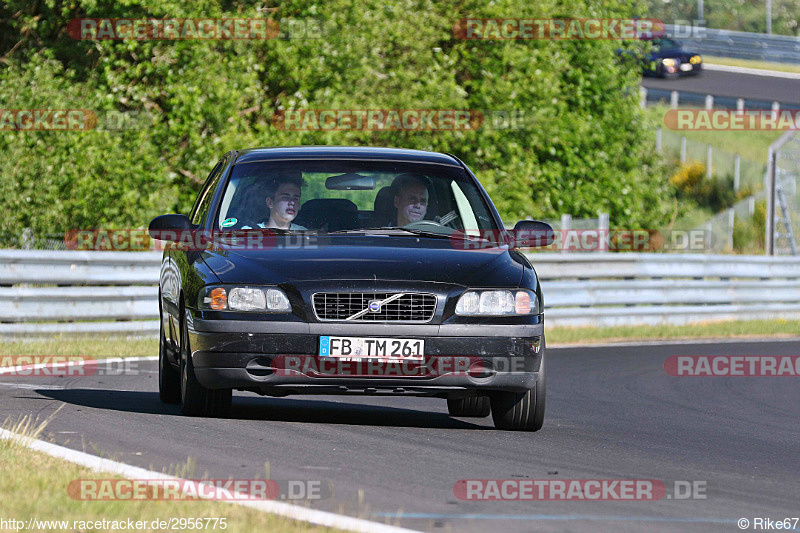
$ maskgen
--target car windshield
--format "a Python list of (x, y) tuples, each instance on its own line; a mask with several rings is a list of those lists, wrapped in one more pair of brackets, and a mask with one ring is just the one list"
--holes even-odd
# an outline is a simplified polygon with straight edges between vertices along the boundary
[(275, 228), (290, 231), (329, 233), (371, 230), (394, 231), (450, 235), (457, 231), (494, 230), (498, 228), (478, 188), (462, 168), (449, 165), (380, 161), (326, 160), (293, 160), (282, 161), (245, 162), (236, 164), (226, 186), (215, 222), (216, 229), (242, 229)]
[(680, 45), (675, 41), (671, 39), (667, 38), (659, 38), (653, 40), (653, 43), (656, 48), (667, 50), (670, 49), (675, 49), (680, 48)]

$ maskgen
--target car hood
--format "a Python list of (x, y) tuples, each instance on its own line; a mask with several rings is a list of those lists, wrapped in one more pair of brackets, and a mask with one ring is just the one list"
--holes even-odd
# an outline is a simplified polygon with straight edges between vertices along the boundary
[(683, 49), (666, 49), (662, 50), (654, 51), (651, 55), (651, 59), (656, 59), (673, 58), (678, 59), (682, 62), (688, 62), (691, 57), (699, 54)]
[(386, 236), (373, 237), (318, 237), (299, 245), (301, 239), (295, 235), (294, 245), (288, 242), (270, 249), (205, 251), (202, 255), (203, 260), (224, 283), (237, 284), (274, 284), (326, 280), (408, 281), (429, 281), (477, 287), (518, 287), (522, 278), (526, 262), (519, 252), (506, 248), (466, 249), (446, 239)]

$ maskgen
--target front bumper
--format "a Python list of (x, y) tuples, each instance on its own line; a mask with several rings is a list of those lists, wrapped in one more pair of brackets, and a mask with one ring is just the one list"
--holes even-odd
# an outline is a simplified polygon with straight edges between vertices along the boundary
[[(535, 386), (545, 349), (543, 323), (527, 325), (436, 325), (270, 322), (203, 320), (195, 319), (190, 322), (189, 330), (195, 374), (202, 385), (210, 389), (232, 388), (279, 396), (294, 394), (372, 394), (427, 395), (455, 397), (475, 391), (509, 391), (522, 392)], [(382, 363), (366, 359), (345, 362), (318, 357), (320, 335), (411, 338), (425, 340), (425, 360), (423, 364)]]

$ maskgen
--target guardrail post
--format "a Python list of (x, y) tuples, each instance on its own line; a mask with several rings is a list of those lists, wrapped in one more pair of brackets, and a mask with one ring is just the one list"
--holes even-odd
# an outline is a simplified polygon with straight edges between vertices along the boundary
[(671, 108), (675, 109), (678, 107), (679, 101), (679, 95), (678, 91), (673, 90), (671, 93), (670, 102)]
[(705, 243), (706, 253), (710, 253), (712, 244), (712, 223), (710, 219), (706, 224), (705, 239)]
[(709, 94), (705, 96), (705, 109), (708, 110), (712, 110), (713, 108), (714, 100), (714, 96)]
[(561, 252), (564, 253), (567, 251), (566, 246), (564, 246), (567, 241), (567, 232), (571, 229), (571, 225), (572, 217), (570, 214), (561, 214), (561, 248), (562, 246)]
[(728, 213), (728, 233), (727, 244), (729, 250), (733, 250), (734, 243), (733, 240), (735, 221), (735, 211), (733, 208), (729, 208)]
[(772, 0), (766, 0), (766, 34), (772, 34)]
[(766, 180), (767, 204), (765, 226), (765, 255), (769, 256), (774, 255), (774, 238), (775, 198), (775, 176), (777, 161), (777, 152), (770, 146), (768, 158), (768, 164)]
[(708, 144), (707, 147), (707, 153), (706, 176), (710, 179), (713, 175), (712, 164), (713, 162), (712, 155), (712, 149), (713, 151), (712, 145)]
[(687, 140), (685, 136), (681, 136), (680, 149), (680, 160), (681, 164), (687, 163), (686, 162), (686, 146)]
[(755, 196), (750, 196), (748, 202), (748, 210), (750, 217), (754, 216), (755, 206)]
[(656, 128), (656, 151), (660, 153), (662, 150), (662, 129), (663, 128), (660, 127)]
[(23, 228), (22, 235), (22, 248), (28, 250), (32, 249), (35, 241), (32, 228), (27, 227)]
[(609, 231), (610, 227), (610, 217), (608, 213), (599, 213), (598, 223), (599, 235), (599, 242), (598, 251), (608, 251), (606, 244), (606, 237)]
[(741, 160), (739, 154), (734, 154), (734, 192), (738, 194), (740, 187), (740, 166)]
[(647, 100), (647, 89), (644, 87), (640, 87), (640, 106), (643, 110), (644, 109), (646, 108)]
[(740, 111), (738, 112), (744, 111), (745, 107), (745, 100), (742, 98), (738, 98), (737, 101), (737, 111)]

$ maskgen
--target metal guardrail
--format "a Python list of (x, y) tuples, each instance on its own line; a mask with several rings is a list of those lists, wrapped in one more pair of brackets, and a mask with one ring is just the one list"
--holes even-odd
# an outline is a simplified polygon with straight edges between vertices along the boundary
[(776, 104), (778, 109), (789, 109), (793, 110), (800, 109), (800, 104), (781, 101), (728, 97), (688, 91), (670, 90), (649, 87), (647, 88), (642, 87), (643, 100), (644, 104), (655, 104), (659, 103), (671, 106), (706, 108), (709, 101), (709, 96), (713, 97), (712, 104), (712, 109), (722, 109), (756, 111), (763, 111), (776, 110)]
[(158, 333), (158, 315), (157, 288), (162, 253), (158, 252), (129, 253), (117, 252), (0, 250), (0, 301), (11, 303), (0, 310), (0, 334), (17, 336), (62, 333), (115, 333), (153, 335)]
[(733, 256), (682, 254), (589, 253), (579, 254), (535, 254), (528, 254), (540, 278), (544, 294), (547, 323), (552, 326), (603, 326), (657, 324), (683, 324), (692, 322), (800, 317), (800, 259), (787, 257)]
[(666, 25), (666, 34), (677, 39), (687, 48), (705, 55), (786, 63), (800, 63), (800, 38), (796, 37), (704, 28), (696, 28), (690, 32), (689, 28), (670, 25)]
[[(540, 277), (544, 293), (547, 321), (550, 326), (601, 326), (647, 324), (679, 324), (698, 321), (741, 319), (800, 317), (800, 259), (791, 257), (644, 254), (628, 253), (561, 253), (544, 252), (527, 254)], [(0, 298), (11, 304), (0, 310), (0, 335), (11, 336), (62, 333), (117, 333), (152, 336), (158, 332), (157, 284), (161, 254), (157, 252), (132, 253), (118, 252), (68, 252), (0, 250)]]
[(158, 283), (162, 252), (127, 253), (123, 252), (53, 251), (0, 250), (0, 285), (32, 283), (66, 285), (147, 285)]

